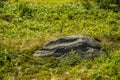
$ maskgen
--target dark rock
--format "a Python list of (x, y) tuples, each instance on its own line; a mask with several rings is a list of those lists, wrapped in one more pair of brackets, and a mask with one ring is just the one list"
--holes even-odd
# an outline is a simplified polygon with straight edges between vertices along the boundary
[(98, 56), (103, 52), (99, 49), (101, 49), (101, 46), (99, 42), (92, 38), (84, 36), (70, 36), (66, 37), (60, 38), (54, 41), (52, 41), (45, 45), (39, 50), (34, 53), (34, 56), (44, 57), (48, 57), (52, 56), (56, 57), (60, 57), (67, 54), (72, 50), (75, 50), (81, 57), (85, 58), (92, 57), (96, 57)]

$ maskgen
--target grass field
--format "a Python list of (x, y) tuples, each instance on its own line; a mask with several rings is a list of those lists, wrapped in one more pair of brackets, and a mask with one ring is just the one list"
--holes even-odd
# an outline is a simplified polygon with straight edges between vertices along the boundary
[[(43, 3), (52, 4), (64, 3), (73, 2), (77, 2), (74, 0), (18, 0), (19, 2), (23, 1), (21, 2), (27, 2), (39, 4), (39, 3)], [(15, 0), (10, 0), (11, 2), (15, 2)]]
[[(42, 1), (38, 0), (28, 0), (28, 2), (24, 1), (15, 1), (11, 0), (6, 2), (2, 1), (0, 3), (0, 58), (0, 79), (3, 80), (119, 80), (120, 78), (120, 22), (120, 11), (116, 11), (109, 9), (107, 10), (98, 8), (93, 2), (89, 2), (93, 5), (84, 4), (82, 3), (78, 3), (72, 0), (46, 0)], [(53, 57), (49, 58), (36, 58), (32, 56), (33, 53), (43, 45), (48, 42), (64, 36), (69, 36), (76, 35), (80, 35), (89, 36), (99, 40), (102, 46), (102, 50), (105, 51), (105, 54), (97, 58), (93, 59), (81, 59), (75, 55), (76, 56), (71, 56), (67, 59), (57, 60)], [(78, 54), (74, 52), (70, 53), (76, 54)], [(55, 3), (53, 4), (51, 6), (51, 3)], [(73, 2), (74, 3), (69, 3), (69, 2)], [(38, 3), (36, 4), (33, 3)]]

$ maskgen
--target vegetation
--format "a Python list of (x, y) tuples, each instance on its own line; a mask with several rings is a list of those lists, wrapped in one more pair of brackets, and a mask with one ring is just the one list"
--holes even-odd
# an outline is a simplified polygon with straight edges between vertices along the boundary
[(111, 6), (116, 6), (120, 7), (120, 1), (118, 0), (95, 0), (101, 9), (102, 8), (111, 8)]
[[(23, 0), (0, 0), (0, 79), (3, 80), (80, 80), (78, 79), (85, 80), (119, 80), (120, 78), (120, 22), (120, 8), (118, 7), (111, 6), (111, 8), (106, 8), (104, 7), (108, 5), (104, 5), (103, 7), (99, 7), (98, 3), (93, 1), (94, 0), (80, 0), (76, 1), (62, 0), (62, 3), (57, 4), (57, 1), (49, 0), (50, 1), (44, 0), (46, 1), (40, 0), (31, 0), (27, 1)], [(97, 58), (91, 59), (81, 59), (75, 51), (71, 51), (69, 56), (67, 57), (69, 58), (63, 58), (59, 60), (53, 57), (49, 58), (43, 58), (33, 57), (32, 55), (39, 47), (48, 42), (62, 36), (67, 36), (69, 35), (81, 35), (90, 36), (100, 41), (100, 42), (102, 46), (102, 50), (106, 53), (101, 56)], [(117, 5), (113, 3), (112, 5)]]

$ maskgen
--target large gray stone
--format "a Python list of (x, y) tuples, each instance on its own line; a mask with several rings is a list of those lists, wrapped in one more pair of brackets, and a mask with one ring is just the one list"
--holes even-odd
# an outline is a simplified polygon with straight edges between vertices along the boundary
[(92, 57), (96, 57), (98, 56), (103, 52), (99, 49), (101, 49), (101, 46), (99, 42), (92, 38), (85, 36), (69, 36), (61, 38), (60, 38), (56, 40), (52, 41), (45, 45), (37, 51), (34, 53), (34, 56), (44, 57), (48, 57), (52, 56), (56, 57), (60, 57), (67, 54), (72, 50), (75, 50), (81, 57), (85, 58)]

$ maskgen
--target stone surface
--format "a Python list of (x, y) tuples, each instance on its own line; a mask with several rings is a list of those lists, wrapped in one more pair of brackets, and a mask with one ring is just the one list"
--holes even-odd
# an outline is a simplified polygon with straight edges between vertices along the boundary
[(67, 54), (72, 50), (75, 50), (81, 57), (85, 58), (92, 57), (96, 57), (98, 56), (103, 52), (99, 49), (101, 49), (101, 46), (99, 42), (92, 38), (85, 36), (68, 36), (66, 37), (60, 38), (54, 41), (52, 41), (45, 45), (39, 50), (34, 53), (34, 56), (45, 57), (55, 56), (56, 57), (60, 57)]

